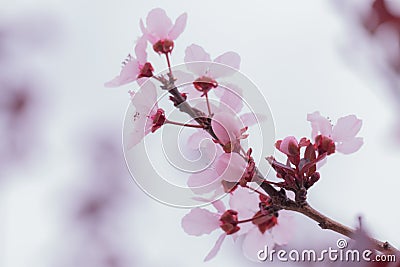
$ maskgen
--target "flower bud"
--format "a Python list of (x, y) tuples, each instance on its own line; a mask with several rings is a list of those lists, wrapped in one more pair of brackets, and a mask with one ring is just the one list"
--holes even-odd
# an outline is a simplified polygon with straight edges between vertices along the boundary
[(216, 81), (211, 78), (206, 76), (204, 76), (197, 78), (193, 83), (194, 86), (196, 90), (197, 90), (204, 93), (205, 94), (210, 90), (213, 88), (214, 88), (218, 87), (218, 83)]
[(165, 123), (166, 119), (165, 114), (163, 109), (159, 108), (155, 114), (151, 116), (152, 121), (153, 119), (153, 124), (151, 130), (152, 134), (153, 133), (158, 129)]
[(166, 54), (171, 53), (174, 47), (174, 42), (170, 40), (166, 39), (162, 40), (160, 40), (153, 45), (153, 50), (158, 53), (161, 54)]
[(153, 67), (151, 64), (152, 63), (147, 62), (141, 67), (140, 68), (140, 73), (139, 73), (137, 78), (150, 77), (154, 76), (153, 75), (154, 68)]
[(235, 233), (240, 230), (240, 227), (237, 226), (238, 222), (238, 219), (237, 212), (232, 210), (228, 210), (224, 212), (220, 219), (220, 226), (222, 230), (226, 232), (227, 235), (230, 235)]

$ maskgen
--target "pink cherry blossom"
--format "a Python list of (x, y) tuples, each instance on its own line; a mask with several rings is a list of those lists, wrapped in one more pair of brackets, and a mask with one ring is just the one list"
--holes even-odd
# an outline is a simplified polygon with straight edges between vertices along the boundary
[(213, 195), (219, 195), (223, 192), (220, 177), (216, 171), (216, 159), (220, 157), (223, 153), (222, 147), (214, 145), (216, 144), (210, 140), (211, 138), (209, 134), (203, 130), (197, 130), (189, 137), (185, 146), (189, 151), (185, 151), (189, 157), (193, 157), (194, 154), (198, 160), (198, 165), (204, 165), (206, 168), (198, 172), (191, 174), (188, 179), (187, 184), (195, 194), (203, 195), (204, 194), (213, 193)]
[(141, 19), (140, 21), (140, 27), (143, 34), (146, 38), (153, 46), (154, 50), (159, 53), (170, 53), (172, 50), (174, 45), (173, 41), (177, 39), (182, 33), (186, 26), (187, 19), (187, 15), (188, 14), (184, 13), (177, 18), (174, 24), (163, 9), (159, 8), (155, 8), (149, 12), (146, 21), (146, 27)]
[[(251, 260), (258, 261), (257, 252), (267, 246), (271, 249), (276, 245), (285, 245), (293, 235), (293, 220), (291, 215), (286, 211), (279, 211), (279, 216), (276, 220), (276, 224), (263, 233), (259, 229), (259, 227), (253, 223), (241, 224), (240, 234), (245, 236), (244, 237), (242, 248), (244, 255)], [(257, 194), (244, 188), (238, 188), (233, 193), (230, 200), (230, 208), (236, 210), (240, 216), (238, 220), (243, 220), (251, 218), (259, 211), (258, 205), (260, 201)]]
[(334, 127), (331, 123), (327, 118), (321, 116), (319, 112), (315, 112), (307, 115), (307, 120), (311, 123), (312, 131), (312, 136), (315, 140), (318, 134), (329, 138), (335, 142), (336, 150), (344, 154), (349, 154), (358, 151), (363, 144), (363, 138), (356, 136), (360, 130), (362, 125), (362, 120), (358, 119), (355, 115), (349, 115), (338, 119), (336, 124)]
[(236, 113), (240, 113), (242, 110), (244, 105), (243, 96), (243, 89), (238, 86), (234, 84), (227, 84), (223, 86), (224, 91), (219, 89), (223, 87), (218, 88), (218, 90), (214, 90), (215, 94), (220, 98), (220, 103), (219, 108), (220, 110), (225, 109), (223, 108), (229, 109)]
[[(225, 206), (222, 201), (218, 200), (212, 203), (217, 212), (212, 212), (206, 209), (200, 208), (196, 208), (192, 209), (189, 213), (182, 218), (181, 224), (183, 229), (186, 233), (190, 235), (199, 236), (209, 234), (220, 227), (220, 219), (222, 215), (226, 210)], [(205, 258), (204, 261), (208, 261), (215, 257), (220, 249), (223, 242), (227, 235), (225, 232), (220, 235), (215, 244), (211, 250)]]
[(230, 112), (217, 112), (212, 119), (211, 124), (214, 132), (218, 138), (219, 142), (223, 145), (231, 144), (235, 144), (241, 140), (239, 139), (243, 139), (247, 137), (244, 133), (244, 128), (245, 128), (239, 119), (236, 115)]
[(206, 95), (211, 88), (217, 88), (218, 84), (217, 79), (227, 76), (231, 75), (239, 69), (240, 65), (240, 57), (237, 53), (233, 52), (227, 52), (223, 54), (216, 58), (212, 62), (210, 55), (201, 47), (195, 44), (193, 44), (186, 48), (184, 61), (185, 61), (187, 69), (196, 75), (197, 77), (193, 82), (195, 89), (203, 93), (202, 95)]
[(124, 85), (132, 82), (144, 77), (151, 77), (153, 69), (150, 63), (147, 62), (147, 55), (146, 51), (147, 43), (146, 39), (142, 36), (137, 42), (135, 48), (135, 52), (136, 58), (128, 54), (128, 58), (123, 62), (123, 66), (121, 70), (120, 74), (110, 81), (104, 84), (107, 87), (116, 87)]
[[(212, 60), (210, 55), (200, 46), (195, 44), (193, 44), (186, 48), (184, 61), (185, 63), (196, 62), (200, 62), (197, 64), (187, 64), (187, 68), (192, 72), (198, 76), (206, 76), (213, 79), (217, 79), (223, 77), (228, 76), (234, 73), (236, 71), (232, 69), (238, 70), (240, 67), (240, 57), (237, 53), (230, 51), (223, 54)], [(225, 66), (218, 65), (220, 64), (225, 65)], [(220, 63), (218, 64), (212, 64), (214, 63)]]
[(224, 153), (217, 159), (216, 164), (216, 171), (219, 175), (220, 179), (228, 182), (237, 183), (246, 171), (247, 163), (238, 153)]
[(127, 140), (128, 148), (131, 148), (136, 145), (150, 132), (155, 131), (153, 127), (155, 122), (153, 121), (159, 110), (157, 102), (157, 93), (156, 88), (154, 84), (150, 82), (147, 82), (139, 89), (138, 93), (130, 92), (131, 96), (131, 101), (135, 109), (133, 116), (133, 129), (130, 135), (129, 140)]
[(200, 172), (190, 175), (187, 184), (195, 194), (200, 194), (198, 195), (213, 193), (213, 197), (217, 195), (224, 193), (223, 181), (231, 182), (235, 183), (239, 181), (245, 172), (246, 171), (247, 163), (239, 154), (235, 153), (222, 153), (213, 161), (209, 167), (205, 169)]
[(257, 254), (259, 250), (263, 250), (267, 245), (271, 250), (277, 245), (286, 245), (294, 234), (293, 218), (289, 212), (283, 210), (279, 212), (278, 223), (269, 230), (263, 233), (262, 233), (255, 224), (252, 227), (245, 236), (242, 246), (242, 250), (245, 256), (250, 260), (258, 262)]

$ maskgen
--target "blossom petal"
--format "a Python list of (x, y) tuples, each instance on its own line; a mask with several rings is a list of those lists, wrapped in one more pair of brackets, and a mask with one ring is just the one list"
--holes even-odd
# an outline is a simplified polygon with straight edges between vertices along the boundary
[(231, 196), (229, 203), (230, 208), (238, 212), (238, 217), (239, 215), (240, 220), (252, 218), (258, 210), (257, 209), (259, 205), (260, 201), (258, 196), (259, 195), (254, 192), (241, 187), (235, 190)]
[(210, 66), (209, 73), (212, 78), (218, 78), (228, 76), (234, 74), (240, 67), (240, 61), (241, 61), (240, 57), (237, 53), (233, 52), (226, 52), (215, 59), (214, 62), (220, 64), (213, 64)]
[(193, 87), (192, 84), (194, 80), (194, 78), (193, 74), (179, 70), (174, 70), (173, 73), (174, 73), (174, 77), (176, 80), (175, 84), (178, 88), (179, 87), (190, 84), (191, 87)]
[(186, 63), (191, 62), (202, 61), (211, 62), (211, 58), (209, 54), (200, 46), (195, 44), (191, 44), (193, 45), (188, 46), (185, 51), (185, 55), (184, 62)]
[(139, 73), (139, 63), (135, 58), (131, 58), (122, 68), (120, 74), (110, 81), (105, 83), (106, 88), (107, 87), (116, 87), (121, 86), (127, 84), (136, 80)]
[(132, 97), (132, 103), (136, 108), (138, 112), (138, 110), (142, 112), (144, 111), (148, 113), (145, 114), (148, 115), (152, 109), (157, 108), (158, 108), (157, 103), (157, 91), (155, 85), (151, 82), (147, 81), (149, 82), (144, 83), (137, 93)]
[(263, 235), (255, 225), (246, 235), (243, 242), (242, 246), (242, 250), (245, 256), (249, 259), (256, 262), (259, 262), (258, 256), (258, 252), (265, 249), (265, 247), (268, 247), (269, 251), (275, 246), (275, 244), (272, 236), (269, 231), (266, 231)]
[(231, 67), (235, 69), (239, 70), (240, 66), (241, 59), (239, 55), (235, 52), (227, 52), (215, 58), (214, 62), (223, 64)]
[(147, 30), (149, 33), (155, 36), (159, 39), (164, 39), (168, 37), (169, 32), (172, 27), (172, 22), (170, 18), (169, 18), (164, 10), (160, 8), (156, 8), (152, 10), (151, 10), (146, 18)]
[(128, 140), (126, 140), (127, 148), (130, 149), (137, 145), (137, 144), (141, 142), (141, 141), (144, 137), (146, 135), (150, 132), (150, 129), (146, 129), (146, 122), (147, 118), (143, 118), (145, 119), (142, 119), (135, 121), (132, 128), (133, 128), (133, 130), (129, 135)]
[(353, 138), (349, 140), (336, 144), (336, 150), (341, 153), (346, 154), (350, 154), (355, 152), (359, 150), (363, 144), (363, 138), (359, 137), (355, 138)]
[(220, 200), (216, 200), (212, 202), (212, 203), (214, 207), (218, 212), (218, 213), (223, 214), (226, 210), (225, 204)]
[(319, 133), (325, 136), (330, 137), (331, 137), (332, 131), (332, 126), (330, 121), (326, 118), (320, 115), (321, 114), (317, 111), (315, 112), (307, 115), (307, 120), (311, 123), (312, 131), (312, 138), (314, 139), (318, 134)]
[(157, 37), (153, 36), (155, 35), (150, 34), (144, 25), (143, 21), (144, 20), (140, 19), (139, 25), (143, 35), (151, 44), (153, 44), (157, 42)]
[(137, 60), (140, 63), (138, 64), (144, 65), (147, 61), (147, 51), (146, 53), (147, 45), (147, 40), (145, 36), (143, 35), (142, 37), (138, 39), (135, 48), (135, 53)]
[(214, 246), (205, 258), (204, 261), (205, 262), (210, 260), (216, 256), (219, 251), (224, 240), (226, 236), (226, 234), (224, 233), (220, 235), (220, 236), (217, 240)]
[(292, 215), (286, 211), (281, 210), (283, 211), (279, 211), (278, 223), (271, 229), (271, 232), (274, 240), (276, 244), (280, 245), (284, 245), (288, 243), (293, 237), (295, 232), (294, 219)]
[(157, 94), (156, 89), (154, 84), (150, 82), (146, 82), (142, 86), (137, 93), (132, 93), (132, 97), (131, 101), (135, 108), (135, 112), (133, 114), (133, 129), (128, 141), (127, 139), (128, 148), (131, 148), (140, 142), (143, 138), (143, 137), (149, 133), (152, 126), (152, 122), (149, 116), (155, 112), (158, 108), (157, 101)]
[(205, 169), (204, 171), (190, 175), (188, 179), (187, 184), (190, 188), (195, 194), (203, 194), (208, 193), (214, 190), (221, 185), (218, 173), (214, 170), (209, 168), (210, 169)]
[(245, 113), (240, 116), (240, 120), (244, 126), (248, 126), (249, 127), (258, 124), (267, 120), (267, 116), (263, 114), (255, 113)]
[(183, 14), (179, 16), (176, 20), (174, 25), (171, 29), (168, 34), (169, 39), (174, 40), (176, 40), (184, 30), (186, 26), (187, 20), (187, 13), (183, 13)]
[(216, 213), (213, 213), (205, 209), (199, 208), (194, 208), (187, 214), (182, 218), (181, 224), (183, 229), (187, 234), (196, 236), (200, 236), (205, 234), (209, 234), (213, 231), (218, 228), (220, 223), (219, 220), (220, 216)]
[(224, 153), (217, 159), (216, 166), (216, 170), (220, 177), (222, 179), (229, 182), (238, 182), (244, 173), (247, 165), (246, 161), (237, 153)]
[(211, 57), (210, 56), (201, 46), (194, 44), (193, 44), (186, 48), (185, 53), (184, 62), (187, 63), (186, 66), (188, 70), (195, 74), (199, 76), (201, 76), (205, 75), (207, 70), (209, 67), (211, 61)]
[(356, 136), (359, 131), (360, 131), (362, 124), (362, 120), (358, 119), (355, 115), (349, 115), (338, 119), (338, 120), (336, 124), (333, 128), (332, 135), (332, 139), (336, 142), (346, 141), (351, 139)]
[(203, 141), (211, 139), (210, 135), (202, 129), (196, 131), (191, 135), (190, 135), (187, 141), (187, 146), (191, 149), (195, 150), (199, 150), (201, 149), (201, 145)]
[(233, 111), (233, 112), (238, 113), (242, 110), (243, 106), (242, 91), (242, 89), (234, 85), (227, 85), (228, 88), (224, 88), (224, 90), (220, 90), (219, 86), (215, 91), (214, 89), (215, 92), (219, 91), (223, 91), (223, 92), (220, 98), (220, 106), (221, 108), (225, 106)]
[(231, 142), (233, 143), (236, 139), (240, 137), (241, 133), (241, 129), (244, 127), (234, 113), (230, 112), (219, 112), (215, 114), (211, 123), (213, 130), (216, 135), (221, 143), (225, 145)]

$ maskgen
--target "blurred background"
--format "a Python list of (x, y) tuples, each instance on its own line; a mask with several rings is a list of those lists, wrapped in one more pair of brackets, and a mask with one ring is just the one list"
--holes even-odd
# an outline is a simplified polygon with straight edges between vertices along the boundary
[[(184, 48), (193, 43), (201, 44), (214, 57), (228, 50), (238, 51), (242, 58), (241, 70), (260, 88), (268, 100), (274, 116), (277, 139), (289, 135), (310, 136), (310, 127), (305, 115), (317, 110), (334, 121), (344, 115), (355, 114), (364, 121), (360, 134), (366, 142), (360, 151), (350, 156), (336, 155), (321, 170), (322, 179), (309, 191), (309, 200), (318, 210), (347, 225), (356, 226), (357, 216), (362, 215), (372, 235), (400, 247), (400, 216), (397, 209), (399, 184), (397, 167), (400, 159), (400, 48), (400, 4), (396, 0), (287, 1), (188, 1), (180, 2), (152, 1), (65, 1), (60, 0), (0, 1), (0, 267), (39, 266), (91, 267), (158, 266), (202, 266), (204, 257), (212, 247), (219, 233), (199, 238), (187, 236), (180, 227), (180, 220), (187, 211), (163, 205), (148, 197), (135, 184), (128, 173), (123, 156), (121, 140), (123, 117), (129, 101), (127, 90), (136, 88), (132, 85), (111, 90), (102, 86), (119, 72), (120, 63), (133, 48), (134, 42), (140, 33), (138, 22), (153, 8), (162, 6), (173, 19), (185, 11), (189, 17), (186, 30), (176, 43), (172, 58), (174, 64), (183, 63)], [(314, 222), (296, 214), (296, 233), (290, 246), (307, 248), (335, 246), (338, 235), (320, 230)], [(208, 266), (242, 266), (253, 265), (242, 256), (239, 245), (233, 245), (228, 239), (219, 254)]]

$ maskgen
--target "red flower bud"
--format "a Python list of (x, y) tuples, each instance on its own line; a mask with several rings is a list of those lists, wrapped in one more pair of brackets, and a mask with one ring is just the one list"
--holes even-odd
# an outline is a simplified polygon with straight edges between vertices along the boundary
[(220, 226), (222, 230), (226, 232), (227, 235), (233, 234), (240, 230), (240, 227), (237, 226), (238, 222), (238, 219), (237, 212), (232, 210), (228, 210), (224, 212), (220, 219)]
[(158, 53), (160, 54), (164, 54), (171, 53), (174, 47), (174, 42), (170, 40), (166, 39), (162, 40), (160, 40), (153, 45), (153, 50)]
[(318, 151), (319, 155), (326, 153), (329, 155), (334, 153), (336, 148), (335, 145), (334, 141), (328, 137), (322, 135), (318, 135), (315, 139), (315, 145)]
[(193, 83), (194, 87), (199, 91), (204, 93), (205, 94), (210, 90), (213, 88), (214, 88), (218, 87), (218, 83), (214, 80), (212, 78), (205, 76), (204, 76), (197, 78)]
[(165, 123), (166, 119), (165, 114), (163, 109), (159, 108), (155, 114), (151, 116), (152, 121), (153, 119), (153, 124), (151, 130), (152, 134), (153, 133), (158, 129)]
[(151, 64), (151, 63), (148, 62), (146, 63), (141, 67), (140, 68), (140, 73), (138, 74), (138, 78), (148, 77), (152, 77), (153, 75), (154, 68), (153, 67)]

